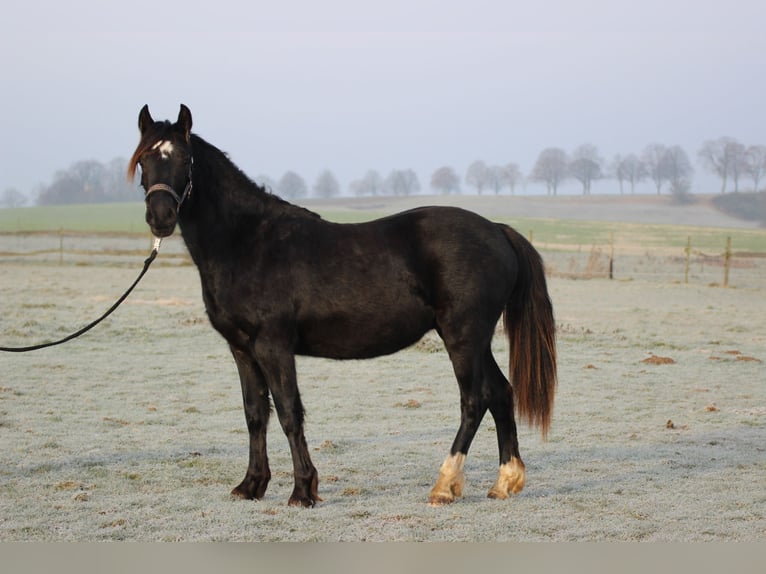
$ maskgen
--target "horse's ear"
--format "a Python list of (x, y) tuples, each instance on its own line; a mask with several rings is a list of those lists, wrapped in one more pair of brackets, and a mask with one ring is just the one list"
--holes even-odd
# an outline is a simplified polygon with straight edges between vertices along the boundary
[(154, 124), (154, 121), (149, 111), (148, 105), (144, 105), (141, 110), (139, 115), (138, 124), (139, 129), (142, 135), (143, 135), (150, 126)]
[(190, 111), (188, 107), (181, 103), (177, 122), (177, 126), (183, 131), (186, 141), (189, 142), (192, 125), (192, 116)]

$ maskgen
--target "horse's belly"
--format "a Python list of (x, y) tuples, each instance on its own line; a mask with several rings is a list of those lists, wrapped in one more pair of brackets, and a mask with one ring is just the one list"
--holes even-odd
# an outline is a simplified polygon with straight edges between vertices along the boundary
[(434, 315), (428, 308), (416, 307), (395, 310), (376, 309), (373, 313), (351, 312), (332, 313), (322, 317), (316, 317), (303, 321), (299, 326), (299, 338), (296, 350), (298, 354), (340, 359), (357, 359), (374, 357), (393, 353), (415, 343), (429, 330), (434, 326)]

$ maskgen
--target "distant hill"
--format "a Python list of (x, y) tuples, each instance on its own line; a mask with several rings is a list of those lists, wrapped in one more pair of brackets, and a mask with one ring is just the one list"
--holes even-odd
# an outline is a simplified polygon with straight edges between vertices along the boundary
[(624, 195), (557, 196), (459, 195), (418, 195), (406, 197), (368, 197), (358, 198), (344, 197), (324, 200), (308, 199), (300, 202), (307, 207), (323, 213), (336, 214), (341, 219), (344, 212), (351, 214), (368, 213), (371, 218), (425, 205), (451, 205), (465, 208), (493, 219), (514, 218), (545, 218), (656, 224), (668, 224), (710, 227), (759, 228), (759, 220), (745, 219), (719, 208), (715, 201), (720, 196), (702, 195), (693, 195), (690, 203), (678, 204), (668, 195)]
[(737, 192), (716, 196), (712, 198), (713, 205), (722, 212), (734, 217), (744, 220), (758, 223), (762, 226), (766, 227), (766, 192)]

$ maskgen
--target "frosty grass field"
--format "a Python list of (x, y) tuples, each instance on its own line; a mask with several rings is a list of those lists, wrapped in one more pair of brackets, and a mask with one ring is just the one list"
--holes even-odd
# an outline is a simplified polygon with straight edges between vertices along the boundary
[[(0, 354), (0, 540), (182, 540), (327, 541), (344, 540), (485, 541), (535, 540), (764, 541), (766, 537), (766, 236), (764, 230), (728, 228), (729, 220), (703, 219), (696, 227), (629, 223), (602, 224), (546, 219), (512, 219), (521, 232), (529, 230), (546, 260), (558, 331), (560, 381), (549, 441), (521, 426), (520, 443), (527, 470), (526, 490), (506, 502), (484, 498), (496, 475), (497, 454), (491, 416), (486, 417), (467, 460), (465, 496), (453, 505), (434, 509), (426, 499), (459, 424), (459, 397), (449, 360), (435, 334), (399, 354), (367, 361), (298, 360), (299, 382), (307, 414), (306, 434), (320, 477), (319, 493), (325, 500), (312, 510), (286, 507), (292, 484), (289, 450), (275, 418), (271, 421), (269, 447), (273, 479), (262, 502), (233, 500), (228, 493), (241, 479), (247, 465), (247, 437), (236, 370), (224, 342), (207, 323), (199, 291), (199, 280), (177, 237), (167, 241), (155, 265), (123, 307), (93, 332), (65, 346), (23, 355)], [(62, 336), (103, 312), (136, 276), (150, 245), (146, 235), (93, 235), (93, 230), (76, 236), (0, 234), (0, 345), (24, 345)], [(734, 235), (734, 245), (751, 256), (733, 258), (729, 288), (722, 288), (722, 260), (697, 252), (691, 259), (688, 284), (684, 282), (684, 245), (689, 234), (698, 251), (721, 253), (723, 236)], [(508, 343), (499, 335), (493, 344), (499, 364), (507, 369)], [(615, 246), (615, 280), (606, 279), (611, 240)], [(333, 206), (335, 218), (354, 218), (356, 212)]]

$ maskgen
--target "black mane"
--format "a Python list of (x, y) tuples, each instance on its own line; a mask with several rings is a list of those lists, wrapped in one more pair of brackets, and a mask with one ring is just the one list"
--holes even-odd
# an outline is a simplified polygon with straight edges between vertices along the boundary
[(219, 201), (234, 205), (248, 214), (271, 213), (288, 213), (294, 216), (303, 216), (316, 219), (322, 219), (319, 215), (307, 209), (288, 202), (248, 177), (239, 167), (234, 164), (226, 153), (195, 134), (191, 134), (191, 154), (194, 159), (193, 178), (195, 191), (200, 188), (199, 192), (217, 196)]

